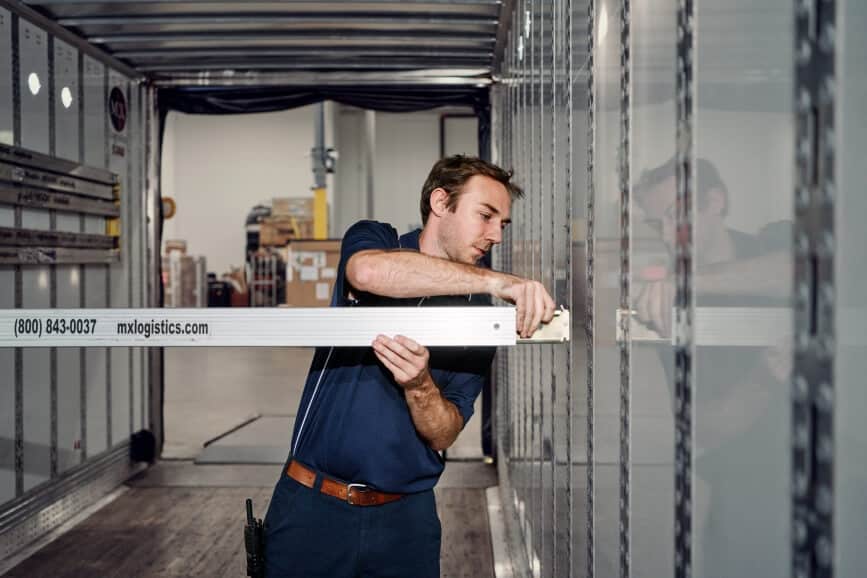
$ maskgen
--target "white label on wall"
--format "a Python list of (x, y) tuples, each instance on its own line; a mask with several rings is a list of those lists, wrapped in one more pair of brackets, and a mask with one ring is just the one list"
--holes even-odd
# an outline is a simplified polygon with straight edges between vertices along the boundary
[(331, 279), (336, 278), (336, 270), (330, 267), (326, 267), (321, 269), (320, 276), (323, 279)]
[(314, 266), (305, 266), (300, 268), (300, 281), (318, 281), (319, 278), (318, 273), (318, 269)]
[(329, 300), (329, 284), (320, 282), (321, 283), (316, 283), (316, 300)]

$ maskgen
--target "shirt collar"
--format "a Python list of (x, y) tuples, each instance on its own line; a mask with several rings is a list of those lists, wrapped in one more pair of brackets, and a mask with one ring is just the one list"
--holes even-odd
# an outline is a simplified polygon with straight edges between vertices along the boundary
[(399, 240), (401, 248), (419, 251), (420, 249), (420, 239), (421, 229), (419, 228), (402, 235)]

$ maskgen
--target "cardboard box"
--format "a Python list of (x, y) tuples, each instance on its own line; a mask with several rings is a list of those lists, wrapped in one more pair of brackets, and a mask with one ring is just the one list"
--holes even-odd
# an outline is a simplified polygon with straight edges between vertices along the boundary
[(298, 307), (329, 307), (340, 256), (340, 240), (304, 240), (290, 240), (287, 250), (286, 287), (286, 305)]
[(207, 300), (208, 290), (205, 258), (183, 255), (178, 251), (174, 251), (162, 257), (162, 272), (164, 288), (164, 306), (168, 308), (181, 307), (207, 307)]
[(177, 251), (184, 255), (186, 254), (187, 248), (187, 242), (184, 240), (173, 239), (165, 240), (165, 253), (168, 254), (173, 251)]
[(308, 238), (313, 237), (313, 223), (312, 218), (308, 219), (303, 219), (298, 217), (286, 216), (271, 216), (263, 219), (260, 225), (259, 240), (260, 246), (284, 246), (288, 244), (291, 239)]
[(314, 213), (314, 198), (310, 197), (283, 197), (279, 198), (272, 198), (272, 216), (292, 216), (312, 221)]

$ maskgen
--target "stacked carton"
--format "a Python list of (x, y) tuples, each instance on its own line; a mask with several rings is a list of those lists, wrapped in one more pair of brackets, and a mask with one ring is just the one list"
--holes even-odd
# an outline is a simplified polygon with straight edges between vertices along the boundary
[(314, 198), (299, 198), (285, 197), (272, 199), (272, 209), (271, 216), (263, 218), (260, 227), (260, 246), (285, 246), (291, 239), (312, 238), (314, 231)]
[(340, 240), (290, 240), (286, 252), (286, 304), (290, 306), (305, 307), (325, 307), (329, 306), (340, 255)]

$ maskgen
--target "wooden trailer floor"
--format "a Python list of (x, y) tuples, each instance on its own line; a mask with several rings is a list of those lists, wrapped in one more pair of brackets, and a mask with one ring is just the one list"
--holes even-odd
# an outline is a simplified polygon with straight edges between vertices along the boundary
[[(165, 461), (147, 470), (127, 484), (129, 490), (10, 570), (3, 576), (23, 578), (50, 577), (144, 578), (170, 576), (237, 577), (246, 576), (242, 536), (244, 499), (251, 496), (258, 516), (263, 517), (280, 467), (196, 465), (186, 461)], [(484, 464), (452, 462), (447, 465), (446, 472), (435, 491), (443, 530), (441, 570), (443, 577), (493, 578), (493, 561), (485, 489), (496, 484), (496, 468)]]

